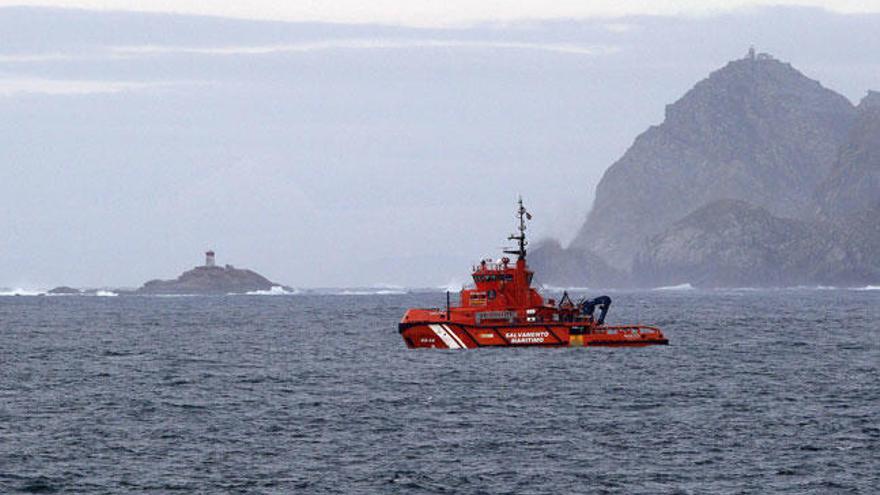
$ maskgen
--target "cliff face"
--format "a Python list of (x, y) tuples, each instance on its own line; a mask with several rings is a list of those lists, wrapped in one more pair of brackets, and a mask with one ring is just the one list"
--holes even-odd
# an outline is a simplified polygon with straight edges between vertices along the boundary
[(787, 64), (768, 58), (746, 59), (731, 62), (699, 83), (678, 101), (667, 108), (665, 121), (641, 134), (623, 157), (609, 168), (598, 185), (593, 208), (572, 246), (593, 251), (617, 269), (629, 270), (637, 248), (647, 239), (661, 232), (672, 223), (708, 203), (723, 198), (745, 200), (782, 217), (803, 218), (804, 214), (815, 211), (814, 190), (828, 174), (853, 122), (855, 110), (846, 99), (805, 76)]
[(238, 269), (227, 265), (226, 267), (212, 266), (199, 266), (183, 273), (176, 280), (153, 280), (146, 283), (134, 293), (139, 294), (198, 294), (213, 295), (236, 293), (245, 293), (260, 290), (268, 290), (275, 286), (280, 286), (253, 271), (245, 269)]
[(770, 287), (812, 285), (867, 285), (880, 280), (880, 221), (866, 212), (856, 221), (837, 223), (807, 221), (777, 217), (760, 207), (742, 201), (722, 200), (710, 204), (687, 216), (647, 242), (636, 256), (634, 270), (643, 284), (656, 286), (689, 283), (698, 287)]
[(848, 140), (839, 153), (835, 164), (828, 178), (819, 186), (817, 193), (821, 216), (830, 219), (846, 217), (880, 205), (880, 92), (871, 91), (861, 102), (857, 108), (857, 115)]
[(603, 286), (656, 286), (688, 283), (699, 286), (874, 285), (880, 283), (880, 93), (870, 92), (857, 107), (789, 66), (767, 56), (752, 57), (728, 63), (667, 108), (665, 122), (642, 133), (623, 157), (610, 167), (598, 185), (593, 210), (572, 245), (567, 250), (558, 245), (535, 251), (532, 265), (546, 268), (548, 284)]
[(632, 285), (630, 274), (610, 266), (596, 254), (584, 249), (572, 248), (564, 249), (558, 241), (548, 240), (539, 243), (531, 251), (529, 262), (530, 267), (535, 273), (535, 281), (540, 284), (554, 285), (566, 287), (626, 287)]
[(720, 200), (698, 209), (648, 241), (637, 255), (634, 265), (634, 272), (639, 273), (641, 280), (649, 285), (671, 285), (689, 283), (696, 286), (727, 287), (798, 285), (812, 273), (810, 261), (826, 255), (829, 247), (822, 229), (799, 220), (779, 218), (765, 209), (743, 201), (731, 200)]

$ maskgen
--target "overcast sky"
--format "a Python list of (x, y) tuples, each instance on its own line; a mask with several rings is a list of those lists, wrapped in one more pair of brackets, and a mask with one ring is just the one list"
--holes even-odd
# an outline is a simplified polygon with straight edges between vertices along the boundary
[(492, 23), (529, 20), (576, 19), (638, 15), (702, 16), (764, 6), (814, 6), (841, 13), (880, 13), (880, 3), (876, 0), (611, 0), (478, 0), (370, 0), (300, 0), (296, 1), (264, 0), (148, 0), (62, 0), (32, 1), (0, 0), (0, 6), (20, 5), (68, 7), (107, 10), (121, 10), (221, 16), (246, 19), (359, 23), (376, 23), (427, 27), (456, 26), (487, 22)]
[[(707, 75), (755, 44), (857, 102), (868, 88), (880, 89), (880, 17), (876, 1), (834, 2), (834, 11), (801, 7), (751, 8), (704, 8), (732, 2), (626, 2), (626, 11), (612, 2), (507, 2), (443, 2), (373, 2), (368, 12), (357, 2), (247, 2), (176, 2), (72, 1), (40, 3), (93, 8), (146, 4), (167, 14), (48, 8), (0, 7), (0, 287), (135, 286), (151, 278), (171, 278), (201, 261), (204, 249), (217, 250), (218, 262), (253, 268), (276, 281), (295, 286), (436, 286), (465, 279), (471, 261), (496, 253), (513, 227), (513, 202), (520, 192), (535, 215), (531, 234), (569, 239), (585, 217), (600, 175), (648, 126), (662, 122), (664, 108)], [(184, 15), (180, 13), (234, 16), (238, 19)]]

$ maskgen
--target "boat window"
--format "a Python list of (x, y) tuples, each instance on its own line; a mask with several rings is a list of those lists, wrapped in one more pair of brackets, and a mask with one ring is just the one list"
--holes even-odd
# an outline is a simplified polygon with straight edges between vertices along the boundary
[(472, 292), (469, 296), (469, 306), (485, 306), (487, 302), (487, 294), (484, 292)]
[(474, 282), (485, 282), (508, 281), (512, 281), (514, 277), (510, 274), (495, 274), (491, 275), (473, 275)]

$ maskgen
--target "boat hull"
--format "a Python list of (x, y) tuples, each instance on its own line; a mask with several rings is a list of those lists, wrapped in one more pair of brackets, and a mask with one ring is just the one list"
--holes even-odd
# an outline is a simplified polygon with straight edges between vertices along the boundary
[(637, 325), (629, 326), (586, 326), (569, 323), (546, 323), (487, 325), (476, 325), (446, 321), (401, 322), (398, 330), (409, 348), (468, 349), (482, 347), (529, 347), (533, 346), (546, 347), (590, 347), (594, 346), (617, 347), (638, 347), (652, 345), (665, 345), (669, 343), (658, 328)]

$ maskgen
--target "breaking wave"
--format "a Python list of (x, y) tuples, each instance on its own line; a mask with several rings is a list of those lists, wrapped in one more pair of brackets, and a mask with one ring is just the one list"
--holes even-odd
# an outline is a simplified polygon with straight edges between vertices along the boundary
[(400, 291), (406, 289), (402, 286), (393, 284), (383, 283), (378, 283), (373, 285), (369, 288), (379, 290), (393, 290)]
[(31, 289), (16, 288), (14, 289), (4, 289), (0, 290), (0, 296), (36, 296), (45, 295), (46, 291)]
[(409, 293), (405, 290), (395, 289), (368, 289), (364, 290), (344, 290), (336, 292), (331, 292), (326, 295), (355, 295), (359, 296), (374, 295), (403, 295)]
[(677, 285), (670, 286), (666, 286), (654, 288), (651, 290), (660, 291), (671, 291), (692, 290), (696, 289), (689, 283), (685, 283)]
[(100, 297), (117, 297), (119, 294), (115, 292), (106, 290), (99, 290), (94, 293), (95, 296)]
[(280, 286), (274, 286), (267, 290), (258, 290), (246, 292), (246, 295), (270, 295), (274, 296), (283, 295), (294, 295), (299, 294), (299, 290), (294, 290), (290, 291)]
[(867, 285), (869, 286), (854, 289), (854, 290), (861, 291), (871, 291), (880, 290), (880, 286), (871, 285)]
[(837, 288), (828, 286), (791, 286), (775, 287), (769, 286), (771, 287), (725, 287), (708, 289), (717, 292), (732, 292), (736, 293), (743, 292), (770, 292), (793, 291), (812, 291), (833, 290), (837, 290)]
[(446, 284), (436, 287), (438, 290), (445, 292), (459, 292), (463, 289), (463, 285), (460, 281), (452, 280)]

